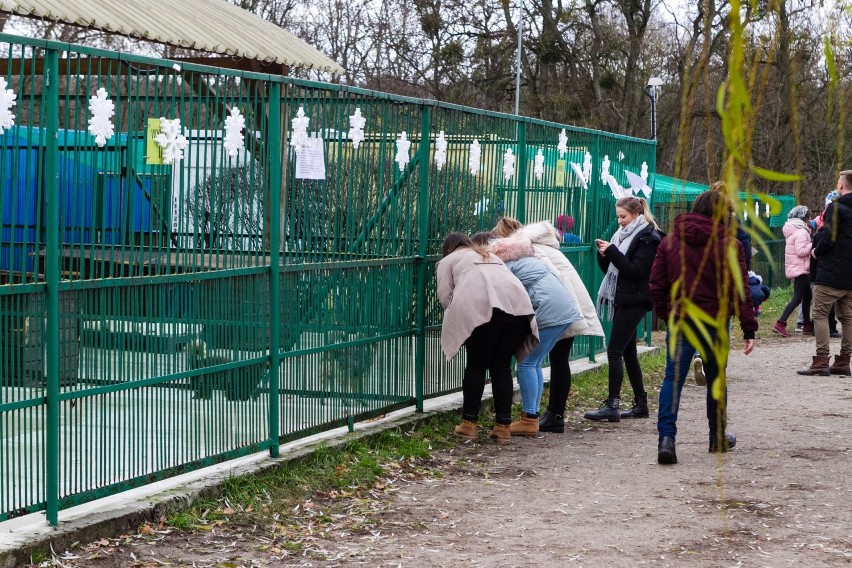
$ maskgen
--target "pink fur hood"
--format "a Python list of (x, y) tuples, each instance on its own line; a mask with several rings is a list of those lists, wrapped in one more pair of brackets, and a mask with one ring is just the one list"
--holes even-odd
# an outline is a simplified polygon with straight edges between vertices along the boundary
[(490, 247), (492, 252), (498, 257), (505, 262), (516, 260), (526, 257), (530, 257), (535, 255), (531, 240), (523, 235), (516, 234), (509, 237), (497, 239), (491, 243)]

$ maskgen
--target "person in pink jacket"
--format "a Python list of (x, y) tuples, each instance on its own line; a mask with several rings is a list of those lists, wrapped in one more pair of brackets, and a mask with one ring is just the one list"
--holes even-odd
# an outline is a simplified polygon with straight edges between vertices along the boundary
[(812, 294), (810, 284), (810, 268), (812, 244), (811, 229), (808, 223), (809, 211), (805, 205), (797, 205), (791, 209), (788, 215), (788, 220), (783, 227), (782, 232), (786, 239), (785, 254), (785, 276), (793, 282), (793, 295), (772, 330), (784, 337), (790, 337), (787, 328), (787, 321), (791, 313), (801, 304), (803, 315), (803, 333), (813, 333), (813, 322), (810, 316)]
[(538, 342), (538, 329), (532, 304), (524, 286), (499, 258), (461, 233), (453, 232), (446, 237), (442, 246), (442, 257), (436, 268), (438, 298), (445, 311), (442, 322), (441, 345), (447, 360), (452, 359), (465, 345), (467, 360), (462, 382), (463, 400), (462, 422), (454, 429), (455, 435), (472, 440), (477, 438), (477, 424), (486, 376), (490, 372), (495, 414), (495, 425), (488, 437), (499, 443), (510, 441), (511, 410), (513, 398), (513, 382), (510, 365), (514, 354), (519, 363), (526, 358)]

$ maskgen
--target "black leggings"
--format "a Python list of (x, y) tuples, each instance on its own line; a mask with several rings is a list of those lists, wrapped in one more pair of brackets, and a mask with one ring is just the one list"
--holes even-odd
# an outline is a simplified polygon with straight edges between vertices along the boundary
[(559, 339), (549, 353), (550, 367), (550, 391), (547, 409), (553, 414), (564, 415), (571, 386), (572, 377), (570, 367), (570, 354), (575, 337)]
[(616, 306), (615, 312), (613, 316), (611, 332), (607, 350), (608, 366), (609, 398), (621, 398), (621, 390), (625, 367), (635, 397), (646, 396), (643, 381), (642, 369), (639, 363), (637, 351), (637, 327), (648, 311), (645, 306), (632, 306), (626, 307)]
[(778, 320), (786, 322), (793, 310), (802, 304), (802, 311), (803, 321), (809, 323), (811, 320), (810, 314), (812, 294), (809, 276), (807, 273), (794, 278), (793, 283), (794, 288), (792, 297), (784, 309)]
[(490, 373), (494, 401), (495, 421), (499, 424), (510, 424), (513, 395), (513, 381), (511, 373), (511, 363), (513, 355), (530, 331), (530, 320), (528, 316), (514, 316), (495, 309), (491, 321), (477, 327), (464, 343), (467, 353), (467, 362), (464, 373), (462, 386), (463, 394), (463, 419), (477, 422), (485, 384), (486, 370)]

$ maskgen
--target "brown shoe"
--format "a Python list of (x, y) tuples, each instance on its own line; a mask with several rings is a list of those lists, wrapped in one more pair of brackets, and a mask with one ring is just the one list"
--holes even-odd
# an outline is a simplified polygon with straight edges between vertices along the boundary
[(850, 355), (836, 355), (834, 362), (830, 367), (830, 373), (833, 375), (843, 375), (848, 376), (852, 375), (852, 370), (850, 367)]
[(502, 424), (495, 424), (493, 428), (489, 434), (489, 438), (494, 440), (497, 444), (505, 444), (510, 442), (511, 436), (510, 425)]
[(830, 356), (813, 356), (813, 361), (811, 366), (797, 371), (797, 374), (801, 375), (816, 376), (814, 375), (827, 376), (831, 374), (830, 369)]
[(454, 432), (455, 435), (468, 440), (475, 440), (477, 437), (477, 423), (472, 421), (467, 420), (463, 420), (460, 424), (455, 427)]
[(539, 431), (539, 417), (532, 418), (528, 417), (523, 411), (519, 420), (511, 423), (510, 428), (511, 435), (516, 436), (536, 436)]

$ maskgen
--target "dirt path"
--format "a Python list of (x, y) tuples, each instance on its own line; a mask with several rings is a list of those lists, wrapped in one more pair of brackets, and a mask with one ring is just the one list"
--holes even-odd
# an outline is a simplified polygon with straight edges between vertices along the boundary
[[(740, 440), (734, 452), (720, 459), (707, 451), (703, 388), (687, 382), (679, 422), (678, 465), (657, 465), (655, 419), (599, 425), (583, 421), (579, 413), (571, 417), (571, 425), (564, 435), (549, 434), (539, 439), (521, 439), (500, 447), (482, 440), (439, 455), (436, 465), (445, 471), (443, 478), (414, 477), (380, 505), (380, 523), (360, 532), (312, 535), (311, 554), (288, 555), (277, 547), (263, 547), (246, 534), (208, 533), (170, 537), (135, 549), (132, 564), (71, 560), (69, 566), (135, 565), (260, 566), (479, 566), (483, 567), (536, 566), (847, 566), (852, 564), (852, 442), (849, 419), (852, 414), (852, 377), (800, 377), (794, 373), (811, 354), (812, 342), (794, 338), (787, 340), (762, 340), (751, 357), (734, 354), (730, 364), (730, 429)], [(115, 562), (128, 555), (112, 555)]]

